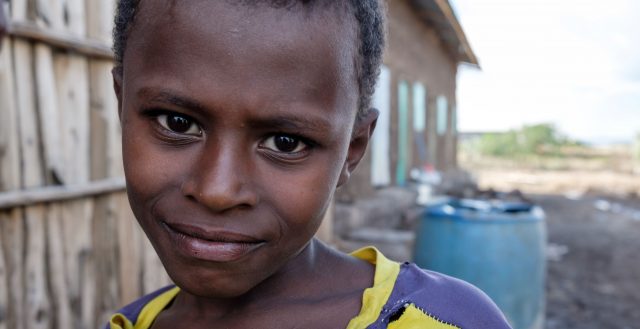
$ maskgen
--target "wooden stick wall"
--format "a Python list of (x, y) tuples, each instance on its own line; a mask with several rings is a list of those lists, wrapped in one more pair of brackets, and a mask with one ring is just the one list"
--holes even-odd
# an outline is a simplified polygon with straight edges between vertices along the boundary
[(12, 0), (8, 9), (14, 30), (4, 42), (0, 56), (0, 200), (11, 201), (11, 205), (0, 208), (0, 329), (43, 328), (51, 329), (84, 328), (101, 328), (113, 311), (143, 294), (168, 284), (169, 280), (151, 246), (135, 221), (120, 183), (123, 176), (121, 161), (119, 124), (110, 71), (113, 65), (107, 51), (111, 44), (111, 31), (115, 0)]

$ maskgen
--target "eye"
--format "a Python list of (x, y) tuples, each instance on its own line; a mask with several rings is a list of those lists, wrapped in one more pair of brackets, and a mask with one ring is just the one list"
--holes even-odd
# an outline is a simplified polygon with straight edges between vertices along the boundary
[(175, 133), (186, 135), (200, 136), (202, 132), (201, 128), (191, 119), (185, 116), (177, 114), (159, 114), (157, 118), (158, 123), (164, 128)]
[(261, 146), (265, 148), (276, 152), (283, 153), (296, 153), (304, 151), (307, 149), (308, 145), (299, 138), (293, 136), (281, 134), (282, 135), (275, 135), (268, 138), (263, 142)]

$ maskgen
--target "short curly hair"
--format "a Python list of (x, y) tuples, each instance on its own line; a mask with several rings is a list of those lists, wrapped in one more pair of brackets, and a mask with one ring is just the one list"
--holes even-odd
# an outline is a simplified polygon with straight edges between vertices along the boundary
[[(362, 117), (370, 110), (372, 97), (380, 70), (385, 43), (384, 14), (384, 7), (379, 0), (346, 0), (357, 23), (358, 33), (358, 53), (355, 59), (355, 70), (359, 89), (358, 112), (358, 118)], [(117, 68), (122, 67), (123, 59), (129, 33), (134, 23), (140, 0), (118, 0), (113, 33), (113, 47)], [(290, 7), (300, 4), (307, 6), (313, 5), (322, 0), (243, 0), (242, 4), (251, 5), (265, 2), (276, 7)], [(323, 0), (334, 4), (340, 2), (337, 0)]]

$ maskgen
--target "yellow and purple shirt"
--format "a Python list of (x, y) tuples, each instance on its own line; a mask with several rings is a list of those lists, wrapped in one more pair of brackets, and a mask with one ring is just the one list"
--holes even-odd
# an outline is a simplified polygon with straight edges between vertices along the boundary
[[(509, 329), (510, 327), (502, 314), (491, 300), (481, 291), (468, 283), (437, 273), (421, 269), (414, 264), (406, 263), (397, 263), (389, 260), (377, 250), (369, 247), (357, 251), (351, 254), (376, 266), (373, 286), (363, 292), (363, 303), (360, 313), (349, 322), (347, 329), (407, 329), (411, 328), (432, 329)], [(113, 316), (105, 329), (149, 329), (159, 313), (173, 301), (179, 291), (179, 287), (171, 286), (159, 290), (144, 297), (125, 307)]]

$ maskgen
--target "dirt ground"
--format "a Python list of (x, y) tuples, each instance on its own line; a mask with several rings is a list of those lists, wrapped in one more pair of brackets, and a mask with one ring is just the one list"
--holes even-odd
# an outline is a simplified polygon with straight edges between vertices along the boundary
[(555, 172), (508, 169), (504, 170), (476, 170), (475, 175), (483, 188), (494, 188), (505, 192), (517, 187), (535, 202), (542, 206), (547, 215), (548, 241), (547, 314), (546, 329), (567, 329), (571, 328), (590, 329), (640, 329), (640, 208), (638, 175), (629, 174), (564, 171)]
[(640, 217), (640, 201), (607, 197), (600, 195), (587, 195), (582, 197), (558, 195), (533, 195), (532, 199), (543, 207), (547, 214), (549, 250), (547, 289), (547, 329), (564, 328), (598, 329), (607, 328), (613, 329), (640, 328)]

